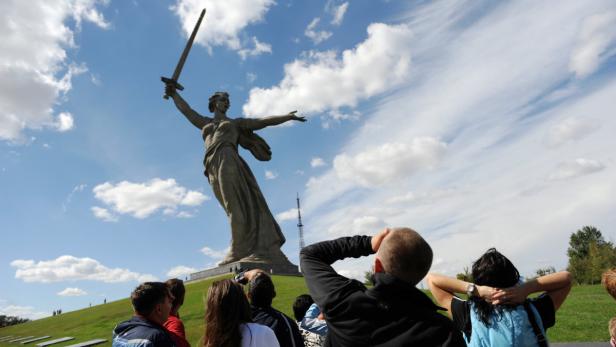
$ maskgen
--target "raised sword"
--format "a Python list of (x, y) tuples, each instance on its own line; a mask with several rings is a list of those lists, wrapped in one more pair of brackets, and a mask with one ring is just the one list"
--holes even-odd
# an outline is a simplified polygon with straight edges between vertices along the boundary
[[(180, 83), (179, 85), (178, 79), (191, 48), (201, 23), (206, 11), (205, 7), (201, 13), (199, 18), (188, 40), (171, 78), (161, 77), (161, 80), (166, 84), (172, 84), (175, 88), (179, 90), (183, 90), (184, 88)], [(165, 100), (169, 98), (169, 95), (164, 95)]]

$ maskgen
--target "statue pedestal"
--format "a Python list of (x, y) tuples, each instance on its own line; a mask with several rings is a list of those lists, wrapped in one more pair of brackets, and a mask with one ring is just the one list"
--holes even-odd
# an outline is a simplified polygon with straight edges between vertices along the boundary
[(268, 273), (275, 275), (283, 275), (302, 276), (297, 266), (289, 262), (282, 263), (254, 262), (240, 261), (230, 263), (190, 274), (188, 282), (221, 275), (235, 273), (238, 269), (249, 270), (258, 268), (263, 270)]

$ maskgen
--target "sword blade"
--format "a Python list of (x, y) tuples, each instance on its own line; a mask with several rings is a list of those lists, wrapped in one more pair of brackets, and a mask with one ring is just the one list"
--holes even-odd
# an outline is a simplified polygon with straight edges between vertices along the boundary
[(201, 23), (206, 11), (205, 7), (202, 11), (198, 20), (184, 49), (173, 74), (172, 79), (177, 82), (184, 65), (193, 43)]

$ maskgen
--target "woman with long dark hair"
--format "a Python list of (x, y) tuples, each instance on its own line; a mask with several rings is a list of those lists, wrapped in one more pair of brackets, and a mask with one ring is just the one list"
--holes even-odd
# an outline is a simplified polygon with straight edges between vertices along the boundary
[[(427, 281), (433, 295), (440, 306), (446, 308), (456, 327), (462, 331), (468, 346), (548, 346), (544, 331), (555, 324), (555, 314), (567, 296), (571, 287), (571, 275), (566, 271), (549, 274), (521, 283), (519, 272), (510, 260), (493, 248), (491, 248), (472, 264), (472, 282), (465, 281), (433, 273), (428, 274)], [(531, 293), (545, 292), (536, 298), (526, 299)], [(468, 300), (464, 300), (456, 296), (456, 293), (467, 294)]]
[(230, 279), (227, 279), (213, 282), (208, 291), (207, 298), (205, 320), (205, 334), (203, 347), (279, 347), (278, 341), (274, 333), (269, 327), (251, 322), (251, 313), (248, 301), (241, 285)]

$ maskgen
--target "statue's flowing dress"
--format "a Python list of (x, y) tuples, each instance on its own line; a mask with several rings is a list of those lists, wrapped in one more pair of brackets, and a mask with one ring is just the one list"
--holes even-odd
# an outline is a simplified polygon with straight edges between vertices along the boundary
[(280, 249), (285, 239), (278, 224), (272, 215), (254, 176), (246, 162), (241, 158), (238, 152), (238, 142), (255, 119), (225, 119), (211, 121), (202, 128), (202, 135), (205, 142), (206, 150), (204, 162), (206, 175), (217, 199), (224, 209), (230, 221), (232, 234), (230, 251), (220, 264), (224, 264), (239, 260), (248, 261), (259, 261), (284, 262), (288, 261)]

